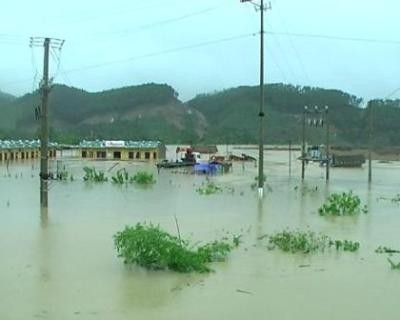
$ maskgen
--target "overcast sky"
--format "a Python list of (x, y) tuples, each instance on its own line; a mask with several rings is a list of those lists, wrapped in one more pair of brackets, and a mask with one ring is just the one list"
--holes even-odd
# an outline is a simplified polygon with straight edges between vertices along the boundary
[[(59, 0), (15, 1), (3, 0), (0, 15), (1, 22), (0, 39), (1, 56), (0, 67), (0, 90), (18, 95), (24, 94), (37, 88), (42, 72), (43, 48), (29, 48), (29, 36), (48, 36), (67, 40), (61, 52), (54, 50), (51, 61), (51, 74), (57, 82), (91, 91), (97, 91), (124, 86), (153, 82), (170, 84), (179, 92), (181, 99), (186, 100), (198, 94), (241, 85), (256, 85), (259, 80), (259, 14), (250, 3), (242, 3), (238, 0), (121, 0), (105, 1)], [(266, 12), (265, 70), (266, 82), (271, 83), (279, 82), (339, 89), (355, 94), (364, 98), (385, 98), (400, 87), (400, 21), (398, 17), (400, 6), (399, 0), (338, 0), (334, 1), (320, 0), (272, 0), (272, 9)], [(391, 98), (400, 97), (400, 92), (396, 92)]]

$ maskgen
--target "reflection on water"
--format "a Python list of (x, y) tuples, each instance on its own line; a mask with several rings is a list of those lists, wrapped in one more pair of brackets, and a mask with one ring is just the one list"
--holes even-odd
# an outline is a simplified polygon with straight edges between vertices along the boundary
[[(398, 193), (399, 163), (374, 164), (374, 180), (371, 187), (367, 182), (367, 169), (332, 169), (329, 183), (325, 183), (325, 170), (316, 165), (308, 164), (304, 183), (300, 178), (300, 164), (292, 160), (291, 177), (288, 168), (288, 153), (267, 151), (265, 155), (265, 169), (270, 189), (261, 201), (251, 187), (258, 170), (252, 163), (235, 163), (232, 174), (210, 178), (225, 188), (223, 194), (201, 196), (194, 191), (206, 178), (192, 175), (183, 170), (173, 173), (162, 169), (158, 175), (154, 166), (140, 163), (89, 162), (110, 175), (116, 170), (125, 167), (131, 172), (145, 168), (153, 171), (158, 182), (148, 190), (134, 186), (118, 187), (111, 184), (88, 184), (81, 181), (83, 162), (66, 160), (65, 165), (75, 178), (73, 182), (54, 182), (50, 185), (49, 212), (39, 209), (38, 165), (34, 162), (23, 162), (6, 167), (0, 165), (0, 250), (2, 257), (0, 268), (0, 319), (239, 319), (248, 318), (261, 319), (267, 316), (272, 319), (398, 319), (397, 302), (400, 291), (400, 275), (390, 269), (384, 256), (375, 255), (374, 250), (379, 245), (399, 247), (400, 216), (397, 204), (389, 201), (376, 201), (381, 196), (391, 197)], [(230, 234), (242, 234), (243, 243), (226, 262), (212, 265), (216, 272), (208, 275), (180, 274), (169, 272), (150, 272), (137, 267), (127, 268), (116, 256), (111, 236), (126, 225), (146, 221), (155, 223), (172, 233), (176, 233), (174, 215), (178, 217), (182, 238), (207, 241)], [(274, 251), (268, 251), (260, 236), (286, 228), (311, 229), (336, 238), (361, 241), (361, 251), (356, 254), (287, 255)], [(370, 209), (368, 214), (353, 218), (327, 219), (319, 216), (317, 210), (330, 192), (353, 190)], [(231, 152), (256, 156), (256, 150), (240, 150), (230, 147)], [(299, 156), (293, 151), (293, 159)]]

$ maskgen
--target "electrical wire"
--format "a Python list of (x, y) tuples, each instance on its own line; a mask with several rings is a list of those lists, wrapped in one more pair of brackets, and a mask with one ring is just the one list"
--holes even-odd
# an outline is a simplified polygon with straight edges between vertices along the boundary
[(252, 37), (256, 35), (256, 33), (249, 33), (225, 38), (203, 42), (200, 43), (173, 48), (137, 56), (124, 59), (106, 62), (98, 64), (85, 66), (71, 69), (66, 71), (67, 74), (84, 70), (99, 68), (116, 64), (127, 63), (139, 60), (153, 57), (172, 53), (194, 49), (206, 46), (213, 45), (221, 43), (234, 41), (247, 38)]
[(298, 33), (294, 33), (274, 31), (267, 31), (266, 33), (273, 35), (279, 35), (297, 37), (313, 38), (318, 39), (333, 40), (346, 41), (359, 42), (370, 43), (385, 44), (400, 45), (400, 40), (392, 40), (388, 39), (388, 40), (369, 38), (365, 38), (351, 37), (331, 35), (318, 34)]
[(294, 43), (292, 36), (290, 34), (287, 24), (279, 7), (278, 1), (273, 0), (274, 5), (277, 9), (278, 15), (281, 22), (283, 26), (285, 31), (288, 35), (289, 41), (295, 56), (299, 64), (302, 71), (302, 73), (308, 84), (311, 84), (311, 81), (301, 55)]

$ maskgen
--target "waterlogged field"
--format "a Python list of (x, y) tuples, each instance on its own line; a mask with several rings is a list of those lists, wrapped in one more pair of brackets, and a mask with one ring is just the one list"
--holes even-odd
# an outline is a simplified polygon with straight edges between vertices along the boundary
[[(189, 174), (183, 170), (157, 172), (154, 165), (134, 163), (64, 161), (66, 168), (74, 177), (73, 181), (50, 183), (49, 212), (40, 211), (39, 204), (39, 162), (22, 162), (0, 167), (0, 319), (262, 319), (399, 319), (400, 270), (393, 270), (387, 260), (388, 254), (374, 253), (380, 245), (400, 250), (400, 205), (394, 200), (399, 192), (400, 162), (374, 163), (372, 187), (367, 185), (367, 169), (331, 169), (331, 182), (326, 185), (324, 169), (313, 163), (307, 167), (305, 183), (300, 182), (300, 165), (293, 159), (290, 177), (288, 166), (288, 152), (268, 150), (265, 154), (267, 183), (265, 199), (259, 202), (256, 190), (250, 189), (258, 170), (253, 163), (234, 163), (233, 173), (209, 179), (223, 190), (207, 195), (196, 191), (206, 182), (205, 177)], [(182, 238), (205, 242), (241, 234), (239, 247), (232, 251), (225, 262), (216, 262), (209, 265), (215, 272), (204, 274), (181, 274), (170, 271), (148, 271), (139, 267), (127, 267), (116, 254), (112, 237), (116, 232), (139, 222), (153, 222), (172, 234), (177, 235), (175, 215), (178, 221)], [(267, 234), (271, 235), (286, 229), (321, 233), (333, 239), (358, 241), (361, 247), (354, 252), (330, 249), (310, 253), (285, 253), (279, 250), (269, 250)], [(350, 216), (321, 216), (317, 211), (331, 193), (351, 191), (360, 197), (361, 204), (367, 206), (368, 212)], [(123, 167), (131, 174), (141, 170), (152, 172), (157, 183), (145, 187), (134, 184), (118, 185), (111, 182), (111, 176)], [(83, 182), (83, 168), (86, 164), (105, 171), (110, 181), (103, 183)], [(231, 150), (235, 153), (256, 154), (256, 150)], [(393, 254), (391, 260), (400, 263), (400, 255)]]

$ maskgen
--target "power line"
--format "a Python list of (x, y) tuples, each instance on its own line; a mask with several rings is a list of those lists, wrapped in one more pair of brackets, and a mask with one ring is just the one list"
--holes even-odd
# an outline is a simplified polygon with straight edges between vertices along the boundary
[(214, 40), (199, 43), (180, 47), (155, 52), (137, 56), (124, 59), (106, 62), (98, 64), (85, 66), (71, 69), (66, 71), (67, 75), (69, 73), (85, 70), (94, 69), (116, 64), (127, 63), (134, 61), (153, 57), (182, 51), (198, 48), (211, 45), (243, 39), (255, 36), (258, 33), (248, 33), (246, 34), (240, 35)]
[(289, 36), (298, 37), (313, 38), (331, 40), (349, 41), (358, 42), (370, 43), (389, 44), (400, 45), (400, 40), (388, 40), (369, 38), (348, 37), (344, 36), (329, 35), (319, 34), (297, 33), (282, 32), (274, 31), (267, 31), (266, 33), (273, 35), (278, 35)]
[(294, 44), (293, 40), (286, 23), (284, 18), (279, 7), (278, 2), (274, 0), (274, 5), (275, 5), (277, 9), (278, 15), (285, 30), (289, 35), (289, 41), (295, 55), (296, 59), (297, 59), (302, 70), (304, 76), (309, 84), (311, 84), (310, 78), (302, 59), (300, 53)]

